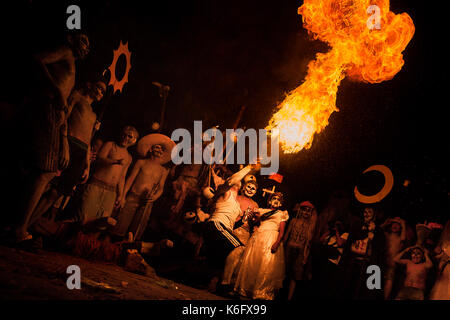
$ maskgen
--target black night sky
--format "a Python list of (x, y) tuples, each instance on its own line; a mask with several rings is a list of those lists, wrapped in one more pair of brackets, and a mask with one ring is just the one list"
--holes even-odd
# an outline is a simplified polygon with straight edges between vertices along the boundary
[[(72, 1), (50, 3), (43, 1), (21, 1), (6, 14), (2, 51), (7, 54), (4, 68), (11, 79), (4, 96), (13, 101), (20, 93), (20, 79), (27, 78), (19, 63), (29, 53), (66, 32), (67, 5), (79, 4), (82, 14), (82, 29), (91, 39), (91, 51), (87, 59), (78, 64), (78, 82), (98, 76), (109, 66), (120, 40), (127, 42), (132, 55), (129, 82), (122, 91), (109, 99), (100, 133), (105, 137), (113, 136), (121, 126), (128, 124), (136, 126), (142, 135), (150, 133), (151, 122), (159, 120), (161, 101), (153, 80), (171, 86), (167, 102), (165, 134), (170, 135), (175, 128), (193, 129), (193, 120), (203, 120), (204, 128), (217, 124), (222, 128), (231, 128), (241, 106), (246, 106), (240, 125), (249, 128), (264, 128), (284, 94), (298, 86), (305, 77), (307, 64), (319, 52), (327, 52), (327, 46), (308, 37), (296, 9), (303, 3), (297, 0), (264, 1), (246, 0), (214, 1), (210, 0), (160, 1)], [(297, 154), (280, 157), (280, 172), (284, 177), (283, 187), (288, 188), (291, 203), (311, 198), (322, 209), (332, 191), (340, 189), (351, 194), (355, 185), (361, 181), (361, 171), (374, 164), (385, 164), (393, 171), (395, 182), (393, 191), (385, 200), (387, 210), (400, 210), (402, 215), (416, 218), (433, 217), (440, 221), (448, 219), (448, 133), (445, 113), (448, 103), (440, 99), (448, 90), (448, 80), (443, 82), (446, 63), (444, 22), (434, 15), (444, 11), (425, 2), (391, 0), (391, 10), (395, 13), (407, 12), (413, 19), (416, 29), (414, 36), (404, 52), (405, 65), (393, 80), (377, 84), (357, 83), (345, 80), (340, 85), (337, 98), (339, 112), (332, 114), (327, 128), (315, 137), (312, 147)], [(412, 181), (408, 187), (402, 186), (405, 179)]]

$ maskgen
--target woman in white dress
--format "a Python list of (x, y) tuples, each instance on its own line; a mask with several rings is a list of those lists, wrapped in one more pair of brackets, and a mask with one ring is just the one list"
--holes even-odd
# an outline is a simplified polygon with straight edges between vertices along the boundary
[(282, 194), (277, 192), (272, 195), (269, 199), (269, 203), (270, 209), (258, 209), (261, 220), (261, 224), (253, 233), (242, 256), (241, 262), (239, 266), (234, 291), (240, 295), (248, 298), (255, 299), (273, 300), (277, 292), (282, 286), (285, 275), (285, 270), (284, 251), (282, 241), (286, 222), (289, 217), (287, 211), (278, 210), (282, 205)]

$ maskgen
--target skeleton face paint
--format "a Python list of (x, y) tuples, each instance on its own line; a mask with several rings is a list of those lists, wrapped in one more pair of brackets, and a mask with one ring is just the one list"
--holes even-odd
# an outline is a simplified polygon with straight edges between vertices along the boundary
[(374, 216), (374, 210), (371, 208), (365, 208), (364, 211), (364, 222), (367, 223), (368, 223), (373, 220)]
[(120, 144), (124, 147), (128, 147), (136, 143), (137, 138), (135, 132), (131, 130), (124, 130), (121, 136)]
[(309, 219), (311, 217), (312, 213), (312, 209), (311, 207), (303, 206), (301, 207), (300, 208), (300, 212), (301, 216), (305, 219)]
[(161, 145), (155, 144), (157, 145), (153, 145), (151, 149), (151, 152), (153, 156), (158, 158), (162, 157), (163, 153), (163, 147)]
[(256, 185), (253, 183), (247, 183), (244, 187), (243, 191), (244, 195), (250, 198), (251, 197), (255, 195), (257, 190)]
[(281, 207), (282, 204), (281, 201), (280, 197), (278, 195), (274, 195), (271, 199), (269, 203), (272, 208), (277, 208)]
[(413, 249), (411, 255), (411, 259), (413, 263), (417, 264), (421, 262), (423, 258), (423, 254), (421, 250), (416, 248), (417, 249)]

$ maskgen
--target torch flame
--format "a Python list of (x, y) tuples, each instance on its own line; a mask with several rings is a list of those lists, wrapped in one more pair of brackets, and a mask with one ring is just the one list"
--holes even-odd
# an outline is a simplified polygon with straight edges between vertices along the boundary
[[(321, 132), (328, 124), (328, 119), (333, 112), (338, 111), (336, 104), (336, 98), (338, 87), (342, 79), (346, 76), (353, 80), (371, 83), (377, 83), (392, 79), (401, 69), (404, 63), (402, 53), (413, 36), (415, 28), (412, 20), (406, 12), (397, 15), (389, 11), (389, 0), (305, 0), (303, 5), (298, 9), (298, 13), (302, 15), (304, 26), (312, 37), (328, 43), (331, 48), (327, 53), (318, 53), (315, 60), (309, 62), (307, 76), (301, 85), (289, 93), (282, 103), (276, 108), (280, 109), (272, 116), (266, 129), (278, 128), (280, 132), (280, 142), (285, 153), (296, 153), (305, 148), (310, 148), (315, 134)], [(371, 16), (367, 8), (372, 5), (378, 6), (379, 11), (374, 11), (374, 15), (379, 15), (380, 28), (369, 28), (368, 20)]]

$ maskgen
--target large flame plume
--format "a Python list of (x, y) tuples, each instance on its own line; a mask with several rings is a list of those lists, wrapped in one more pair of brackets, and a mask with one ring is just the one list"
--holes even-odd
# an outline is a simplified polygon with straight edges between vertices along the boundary
[[(298, 9), (298, 13), (302, 15), (303, 24), (313, 38), (326, 42), (332, 48), (326, 53), (318, 53), (315, 60), (309, 63), (307, 76), (302, 84), (287, 95), (265, 129), (279, 128), (280, 132), (280, 139), (282, 150), (286, 153), (296, 153), (305, 148), (310, 148), (315, 133), (321, 132), (328, 124), (328, 119), (333, 112), (338, 111), (336, 104), (336, 94), (341, 80), (346, 76), (353, 80), (371, 83), (377, 83), (392, 79), (401, 69), (404, 63), (402, 53), (413, 36), (415, 28), (412, 20), (407, 13), (395, 14), (389, 11), (389, 0), (372, 1), (368, 0), (305, 0), (303, 5)], [(376, 22), (378, 12), (379, 26), (374, 26), (371, 22)]]

